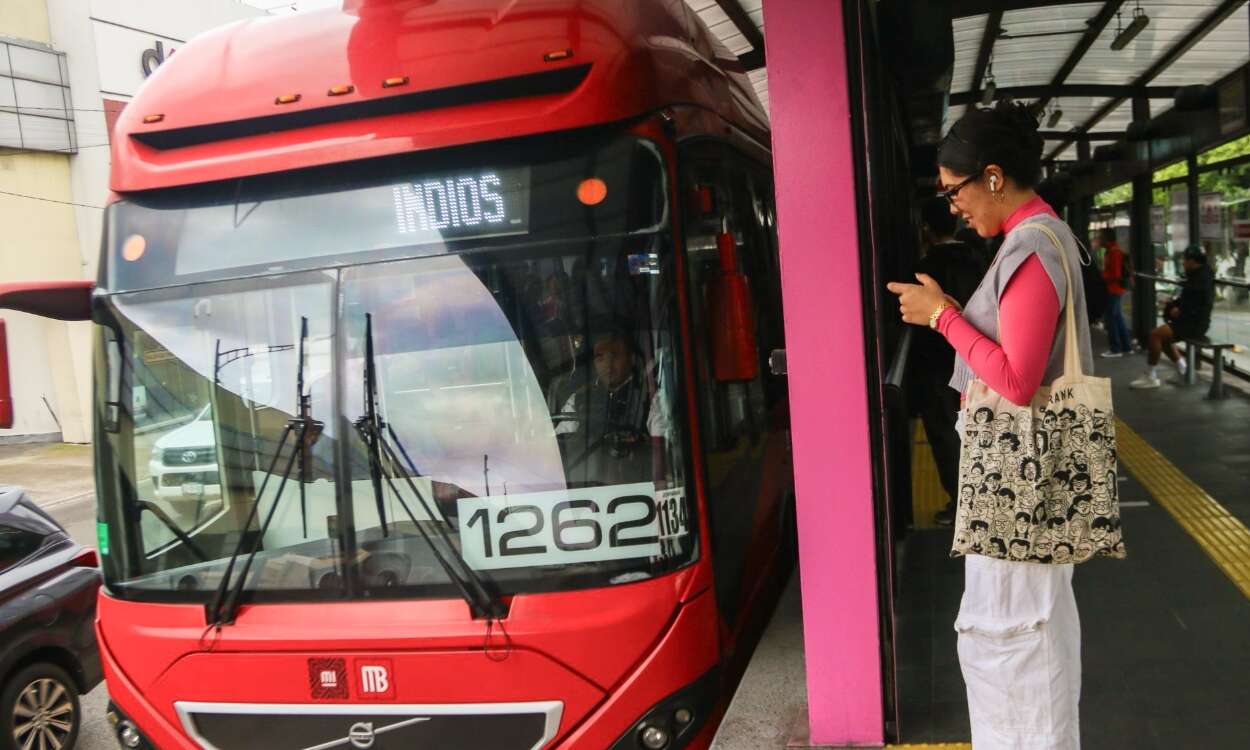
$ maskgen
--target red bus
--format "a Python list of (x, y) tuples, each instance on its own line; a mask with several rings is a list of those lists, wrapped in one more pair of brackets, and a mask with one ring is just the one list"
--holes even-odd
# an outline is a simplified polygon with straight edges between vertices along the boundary
[(193, 748), (707, 748), (792, 563), (793, 493), (785, 377), (770, 372), (770, 354), (784, 349), (768, 122), (738, 61), (679, 0), (473, 0), (455, 3), (348, 0), (344, 9), (238, 23), (191, 41), (157, 71), (116, 122), (101, 272), (89, 305), (96, 332), (95, 435), (100, 550), (105, 577), (97, 630), (118, 737), (126, 747)]

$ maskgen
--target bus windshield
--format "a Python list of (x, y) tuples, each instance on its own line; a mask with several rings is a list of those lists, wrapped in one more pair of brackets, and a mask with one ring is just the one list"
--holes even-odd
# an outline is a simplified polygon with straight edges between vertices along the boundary
[[(98, 395), (103, 425), (100, 460), (118, 468), (116, 482), (101, 481), (100, 508), (109, 542), (105, 568), (110, 588), (120, 596), (170, 601), (208, 601), (236, 548), (260, 550), (243, 586), (250, 601), (391, 596), (446, 597), (457, 595), (431, 540), (445, 539), (492, 591), (505, 594), (624, 583), (676, 569), (692, 560), (696, 549), (687, 499), (685, 436), (679, 384), (678, 322), (664, 165), (655, 146), (641, 139), (615, 135), (586, 142), (534, 141), (518, 164), (514, 148), (482, 148), (415, 159), (411, 157), (279, 180), (268, 178), (149, 195), (110, 206), (109, 315), (116, 324), (101, 328)], [(298, 440), (300, 404), (319, 427)]]

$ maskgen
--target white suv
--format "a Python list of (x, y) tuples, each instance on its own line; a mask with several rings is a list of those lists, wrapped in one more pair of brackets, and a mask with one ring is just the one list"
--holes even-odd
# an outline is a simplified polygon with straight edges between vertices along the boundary
[(190, 503), (221, 496), (219, 469), (217, 461), (214, 428), (210, 412), (210, 406), (206, 406), (192, 421), (156, 440), (151, 451), (149, 471), (158, 499), (180, 503)]

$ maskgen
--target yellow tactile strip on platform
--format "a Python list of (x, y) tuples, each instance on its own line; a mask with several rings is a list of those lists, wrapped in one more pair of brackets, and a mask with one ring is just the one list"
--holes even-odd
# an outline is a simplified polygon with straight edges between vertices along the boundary
[(1246, 596), (1250, 598), (1250, 530), (1239, 520), (1122, 421), (1117, 420), (1117, 438), (1119, 457), (1131, 473), (1146, 489), (1159, 505), (1169, 512), (1218, 566)]
[(921, 420), (915, 420), (911, 454), (911, 472), (913, 511), (913, 526), (918, 529), (926, 529), (939, 528), (935, 522), (935, 514), (947, 504), (947, 495), (942, 487), (935, 462)]

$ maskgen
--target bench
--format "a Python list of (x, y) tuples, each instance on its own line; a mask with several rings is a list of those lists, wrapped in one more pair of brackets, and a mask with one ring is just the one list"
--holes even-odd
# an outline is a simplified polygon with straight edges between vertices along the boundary
[(1204, 336), (1199, 338), (1182, 339), (1181, 343), (1185, 345), (1185, 358), (1187, 366), (1183, 384), (1190, 386), (1197, 383), (1196, 374), (1199, 352), (1204, 349), (1212, 349), (1213, 371), (1213, 377), (1211, 386), (1207, 396), (1208, 399), (1220, 399), (1225, 397), (1223, 382), (1223, 350), (1234, 349), (1235, 345), (1231, 343), (1214, 341), (1208, 337)]

